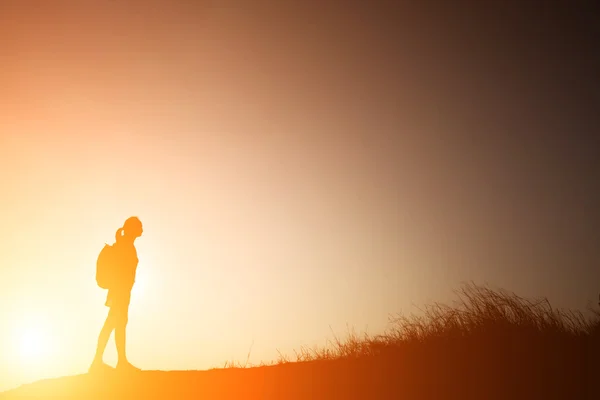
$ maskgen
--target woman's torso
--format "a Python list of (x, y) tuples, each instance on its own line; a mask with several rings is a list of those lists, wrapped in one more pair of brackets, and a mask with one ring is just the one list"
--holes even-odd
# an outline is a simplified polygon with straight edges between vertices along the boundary
[(130, 291), (134, 285), (136, 272), (138, 263), (137, 251), (133, 243), (121, 243), (117, 242), (115, 245), (118, 256), (118, 264), (116, 269), (115, 284), (114, 289), (121, 291)]

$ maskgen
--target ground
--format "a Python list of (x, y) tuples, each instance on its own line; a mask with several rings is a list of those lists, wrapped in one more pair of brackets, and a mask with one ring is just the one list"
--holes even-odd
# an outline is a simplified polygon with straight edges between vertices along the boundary
[(31, 398), (50, 399), (62, 398), (81, 399), (256, 399), (311, 400), (330, 399), (507, 400), (600, 399), (600, 311), (587, 319), (581, 313), (555, 310), (546, 299), (528, 300), (508, 292), (473, 286), (468, 286), (459, 292), (459, 306), (432, 305), (426, 308), (421, 316), (397, 318), (387, 333), (373, 337), (351, 335), (345, 340), (336, 340), (331, 348), (315, 349), (301, 349), (292, 363), (285, 356), (273, 365), (247, 368), (227, 368), (204, 371), (146, 371), (126, 373), (112, 370), (96, 373), (40, 381), (0, 394), (0, 400)]

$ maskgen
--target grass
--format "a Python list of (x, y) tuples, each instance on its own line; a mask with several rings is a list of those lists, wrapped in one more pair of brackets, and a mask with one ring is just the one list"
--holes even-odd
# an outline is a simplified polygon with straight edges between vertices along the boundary
[[(433, 304), (421, 309), (419, 314), (397, 315), (390, 318), (389, 330), (379, 335), (360, 335), (350, 329), (344, 339), (335, 336), (326, 346), (314, 348), (301, 347), (290, 356), (279, 352), (279, 358), (270, 364), (281, 365), (299, 363), (332, 361), (339, 363), (352, 360), (361, 364), (377, 365), (385, 370), (389, 379), (403, 380), (405, 391), (392, 389), (388, 393), (416, 393), (426, 387), (439, 387), (445, 393), (440, 396), (423, 394), (423, 398), (537, 398), (600, 398), (593, 383), (600, 374), (600, 312), (592, 310), (591, 317), (579, 311), (555, 309), (546, 298), (528, 299), (511, 292), (477, 285), (470, 283), (456, 291), (456, 300), (451, 304)], [(229, 364), (230, 367), (254, 367), (245, 363)]]
[[(450, 344), (464, 346), (465, 350), (484, 344), (498, 348), (517, 345), (521, 346), (547, 344), (559, 345), (571, 341), (587, 341), (597, 339), (600, 332), (600, 312), (591, 309), (593, 317), (587, 317), (580, 311), (562, 310), (553, 308), (547, 299), (528, 299), (504, 290), (496, 290), (470, 283), (455, 292), (457, 299), (452, 305), (437, 303), (420, 309), (421, 313), (407, 316), (401, 315), (390, 317), (388, 330), (382, 334), (373, 336), (367, 334), (359, 335), (353, 330), (349, 329), (346, 337), (342, 339), (335, 335), (326, 346), (313, 348), (302, 347), (294, 352), (293, 357), (279, 352), (279, 359), (267, 364), (263, 363), (258, 366), (301, 362), (335, 360), (381, 356), (390, 353), (396, 355), (404, 351)], [(250, 351), (245, 363), (230, 361), (224, 364), (229, 368), (245, 368), (257, 366), (249, 363)]]
[(456, 291), (456, 300), (451, 304), (434, 304), (421, 309), (419, 314), (392, 316), (388, 330), (379, 335), (358, 334), (349, 328), (346, 338), (334, 337), (326, 346), (312, 348), (302, 347), (290, 355), (279, 353), (279, 359), (256, 366), (249, 363), (252, 345), (245, 362), (225, 362), (225, 368), (206, 371), (146, 371), (136, 377), (73, 377), (35, 384), (28, 388), (15, 391), (14, 396), (42, 393), (46, 396), (73, 396), (77, 398), (140, 398), (311, 399), (458, 399), (600, 399), (599, 381), (600, 373), (600, 314), (596, 311), (587, 318), (583, 313), (556, 309), (545, 299), (527, 299), (510, 292), (469, 284)]

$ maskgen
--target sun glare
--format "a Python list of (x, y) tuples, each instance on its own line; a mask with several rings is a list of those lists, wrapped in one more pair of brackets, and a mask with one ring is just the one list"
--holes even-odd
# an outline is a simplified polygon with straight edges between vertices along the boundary
[(29, 361), (33, 360), (38, 359), (43, 356), (47, 349), (47, 345), (46, 340), (42, 332), (38, 330), (33, 329), (29, 329), (21, 334), (19, 346), (19, 352), (22, 358)]
[(14, 356), (22, 363), (29, 365), (42, 363), (49, 357), (53, 347), (50, 332), (47, 326), (41, 321), (28, 321), (16, 329), (14, 336), (13, 344)]

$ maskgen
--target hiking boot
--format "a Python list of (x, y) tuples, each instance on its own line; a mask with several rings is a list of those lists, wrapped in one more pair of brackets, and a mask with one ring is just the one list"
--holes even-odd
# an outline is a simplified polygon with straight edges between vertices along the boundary
[(141, 369), (136, 367), (127, 361), (125, 362), (119, 362), (117, 365), (117, 369), (118, 371), (131, 372), (137, 372), (141, 371)]
[(89, 373), (99, 373), (107, 371), (113, 370), (113, 368), (102, 361), (94, 361), (90, 366), (88, 372)]

